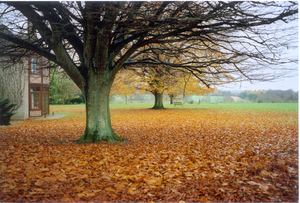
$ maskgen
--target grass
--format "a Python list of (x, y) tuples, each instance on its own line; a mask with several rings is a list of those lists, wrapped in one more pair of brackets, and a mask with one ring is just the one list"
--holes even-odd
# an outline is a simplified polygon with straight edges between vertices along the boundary
[[(197, 104), (185, 104), (182, 106), (176, 106), (169, 104), (164, 104), (164, 107), (168, 109), (190, 109), (199, 110), (203, 109), (210, 110), (221, 110), (247, 111), (264, 112), (268, 111), (277, 112), (298, 112), (298, 103), (216, 103), (212, 104), (208, 103), (203, 103), (199, 105)], [(50, 112), (66, 114), (68, 116), (74, 117), (75, 116), (85, 116), (85, 104), (77, 104), (73, 105), (50, 105)], [(128, 104), (110, 104), (111, 110), (126, 109), (149, 109), (154, 105), (150, 103), (130, 103)]]
[[(164, 104), (165, 109), (166, 108), (175, 109), (191, 109), (189, 108), (198, 109), (209, 109), (213, 110), (214, 109), (243, 110), (266, 111), (289, 111), (298, 112), (298, 103), (201, 103), (200, 105), (196, 104), (185, 104), (181, 107), (182, 106), (176, 106), (169, 104)], [(141, 103), (135, 104), (137, 103), (132, 103), (128, 104), (110, 104), (111, 109), (118, 108), (126, 108), (130, 109), (135, 108), (150, 108), (154, 105), (153, 104), (145, 103), (139, 104)]]
[(241, 110), (260, 111), (289, 111), (298, 112), (298, 103), (218, 103), (214, 104), (204, 103), (206, 104), (195, 105), (197, 104), (192, 105), (188, 104), (184, 107), (186, 108), (197, 107), (211, 109), (230, 109)]

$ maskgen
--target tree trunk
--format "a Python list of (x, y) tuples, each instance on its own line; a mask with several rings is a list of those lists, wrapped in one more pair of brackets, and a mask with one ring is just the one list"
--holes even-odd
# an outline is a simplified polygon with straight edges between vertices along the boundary
[(153, 107), (151, 108), (154, 109), (164, 109), (163, 102), (163, 92), (159, 93), (160, 92), (156, 92), (154, 93), (155, 99), (155, 103)]
[(183, 90), (183, 101), (181, 102), (185, 103), (186, 101), (186, 90), (187, 82), (185, 82)]
[(173, 100), (174, 96), (173, 95), (169, 95), (170, 99), (170, 104), (173, 104)]
[(77, 140), (83, 142), (94, 141), (92, 142), (99, 141), (105, 141), (113, 143), (124, 140), (118, 136), (113, 130), (111, 124), (109, 104), (109, 95), (110, 91), (113, 81), (114, 77), (108, 72), (107, 73), (101, 74), (96, 75), (95, 73), (90, 74), (86, 82), (85, 92), (86, 106), (86, 127), (83, 135)]

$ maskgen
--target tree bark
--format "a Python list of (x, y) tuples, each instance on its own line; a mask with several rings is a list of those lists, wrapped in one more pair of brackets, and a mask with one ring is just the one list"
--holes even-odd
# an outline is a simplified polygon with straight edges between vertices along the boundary
[(184, 82), (183, 95), (183, 102), (182, 100), (183, 104), (186, 102), (186, 90), (187, 82), (190, 80), (188, 80)]
[(155, 99), (155, 103), (153, 107), (151, 108), (154, 109), (164, 109), (163, 102), (163, 92), (159, 93), (160, 92), (156, 92), (154, 93)]
[(125, 140), (121, 138), (113, 131), (111, 124), (109, 104), (109, 95), (112, 84), (114, 78), (108, 70), (106, 73), (100, 74), (95, 74), (92, 70), (86, 82), (85, 92), (86, 106), (86, 126), (85, 130), (83, 134), (78, 141), (83, 142), (94, 141), (92, 142), (99, 141), (105, 141), (114, 143)]
[(169, 95), (170, 99), (170, 104), (173, 104), (173, 100), (174, 96), (173, 95)]

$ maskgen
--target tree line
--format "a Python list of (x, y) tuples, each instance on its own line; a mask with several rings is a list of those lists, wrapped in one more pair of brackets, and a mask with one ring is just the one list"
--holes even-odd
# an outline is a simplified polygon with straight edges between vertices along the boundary
[(299, 91), (295, 92), (294, 91), (290, 89), (288, 90), (268, 90), (248, 91), (244, 91), (241, 93), (239, 95), (240, 98), (253, 102), (266, 103), (272, 103), (291, 102), (298, 102), (298, 92)]
[[(198, 80), (197, 80), (191, 75), (183, 75), (176, 77), (158, 77), (154, 74), (151, 74), (146, 77), (142, 77), (134, 72), (128, 70), (124, 70), (117, 74), (110, 93), (110, 98), (111, 102), (115, 97), (123, 97), (123, 102), (127, 104), (129, 100), (134, 102), (145, 101), (143, 96), (145, 93), (152, 94), (155, 101), (155, 92), (159, 91), (165, 93), (162, 95), (169, 97), (170, 104), (173, 104), (173, 99), (182, 101), (187, 98), (185, 102), (190, 103), (191, 101), (187, 96), (197, 95), (201, 95), (203, 96), (201, 100), (192, 102), (210, 102), (210, 96), (222, 97), (222, 102), (235, 102), (230, 96), (237, 96), (244, 100), (251, 102), (268, 103), (298, 102), (298, 90), (296, 93), (292, 90), (258, 90), (254, 91), (246, 90), (237, 94), (230, 91), (219, 91), (213, 88), (209, 89), (200, 85)], [(50, 104), (75, 104), (84, 103), (84, 97), (79, 89), (63, 70), (58, 67), (51, 69)]]

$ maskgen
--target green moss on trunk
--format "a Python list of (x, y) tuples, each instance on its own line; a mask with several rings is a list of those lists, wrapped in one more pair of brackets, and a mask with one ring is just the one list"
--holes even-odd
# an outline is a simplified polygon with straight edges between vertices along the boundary
[(90, 133), (85, 131), (85, 133), (77, 140), (80, 142), (91, 142), (104, 141), (112, 143), (117, 143), (125, 141), (126, 140), (122, 138), (117, 135), (116, 133), (112, 132), (106, 132), (95, 130), (94, 132), (90, 132)]
[(159, 93), (160, 92), (156, 92), (154, 93), (155, 99), (155, 103), (153, 107), (151, 108), (154, 109), (165, 109), (163, 105), (163, 92)]
[(82, 136), (77, 140), (80, 142), (89, 142), (104, 141), (112, 143), (116, 143), (124, 140), (117, 135), (113, 130), (111, 124), (109, 104), (109, 96), (110, 90), (113, 80), (113, 79), (109, 72), (100, 76), (92, 73), (90, 73), (85, 90), (86, 108), (86, 126), (85, 131)]

